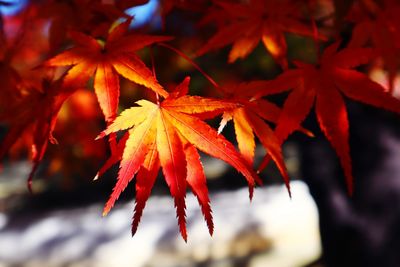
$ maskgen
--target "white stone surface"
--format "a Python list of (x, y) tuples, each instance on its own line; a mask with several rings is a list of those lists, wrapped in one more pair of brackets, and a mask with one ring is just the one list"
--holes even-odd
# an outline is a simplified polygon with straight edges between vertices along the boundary
[(179, 234), (172, 200), (168, 197), (152, 197), (148, 202), (137, 234), (131, 238), (130, 228), (133, 206), (132, 202), (125, 204), (118, 203), (106, 218), (101, 218), (102, 204), (97, 204), (84, 208), (65, 210), (34, 216), (29, 223), (12, 221), (10, 225), (6, 214), (0, 214), (0, 267), (6, 267), (15, 265), (28, 267), (63, 266), (79, 267), (83, 266), (100, 267), (137, 267), (198, 266), (199, 262), (207, 266), (231, 266), (235, 263), (244, 261), (255, 267), (261, 266), (290, 267), (301, 266), (318, 258), (321, 252), (318, 228), (318, 216), (316, 207), (304, 183), (297, 181), (291, 183), (293, 198), (289, 199), (286, 189), (282, 186), (266, 186), (256, 189), (253, 201), (249, 202), (247, 189), (211, 194), (215, 230), (214, 236), (210, 237), (196, 200), (190, 193), (187, 198), (188, 243), (184, 242)]

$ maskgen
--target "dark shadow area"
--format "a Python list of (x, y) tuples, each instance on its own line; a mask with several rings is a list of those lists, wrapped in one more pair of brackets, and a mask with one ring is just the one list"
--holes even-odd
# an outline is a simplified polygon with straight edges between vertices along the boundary
[(329, 143), (323, 138), (321, 133), (310, 118), (305, 125), (317, 134), (317, 138), (312, 139), (300, 138), (302, 176), (308, 185), (318, 207), (320, 218), (320, 227), (323, 250), (323, 260), (327, 267), (363, 267), (376, 266), (395, 267), (400, 266), (400, 211), (400, 118), (394, 114), (352, 102), (348, 102), (350, 129), (350, 143), (355, 189), (354, 194), (351, 198), (347, 193), (344, 181), (344, 176), (337, 157)]

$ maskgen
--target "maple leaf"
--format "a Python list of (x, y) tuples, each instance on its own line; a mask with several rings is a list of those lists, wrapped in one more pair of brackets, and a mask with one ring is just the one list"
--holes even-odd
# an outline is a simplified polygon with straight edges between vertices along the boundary
[(360, 1), (359, 5), (355, 6), (349, 17), (350, 21), (357, 22), (353, 30), (352, 38), (348, 46), (351, 47), (358, 47), (365, 46), (370, 40), (372, 45), (376, 50), (377, 55), (383, 59), (384, 64), (388, 71), (389, 81), (389, 89), (391, 93), (394, 88), (394, 80), (400, 65), (400, 34), (400, 19), (398, 15), (400, 11), (400, 4), (398, 1), (390, 0), (385, 0), (381, 6), (371, 1), (366, 2)]
[[(105, 142), (100, 144), (94, 139), (104, 126), (99, 124), (103, 117), (98, 105), (96, 97), (88, 90), (83, 88), (77, 90), (64, 102), (57, 118), (57, 125), (54, 131), (54, 135), (62, 137), (62, 142), (54, 149), (50, 149), (46, 151), (47, 159), (46, 172), (41, 174), (53, 176), (55, 174), (65, 177), (74, 177), (78, 172), (82, 175), (92, 175), (93, 170), (97, 167), (107, 153), (109, 147)], [(85, 164), (82, 164), (82, 160), (85, 160)]]
[(147, 3), (149, 1), (141, 0), (120, 0), (114, 1), (88, 0), (54, 1), (53, 0), (42, 2), (36, 2), (33, 4), (36, 8), (37, 16), (50, 21), (48, 32), (49, 34), (48, 38), (51, 52), (55, 51), (60, 48), (60, 47), (67, 37), (67, 32), (71, 30), (89, 33), (94, 36), (104, 36), (115, 21), (121, 18), (129, 18), (129, 16), (123, 12), (129, 8)]
[(117, 26), (110, 32), (104, 45), (90, 36), (76, 32), (72, 32), (71, 35), (77, 45), (72, 48), (67, 50), (48, 60), (45, 64), (49, 66), (73, 66), (68, 72), (64, 79), (64, 86), (73, 87), (81, 86), (87, 83), (90, 77), (94, 74), (94, 87), (97, 98), (103, 113), (107, 122), (111, 122), (115, 118), (118, 106), (119, 96), (119, 74), (136, 83), (144, 86), (154, 91), (165, 98), (168, 94), (159, 84), (150, 70), (134, 52), (153, 43), (170, 40), (171, 37), (162, 36), (140, 35), (136, 34), (126, 35), (131, 20), (129, 19)]
[(44, 80), (41, 88), (29, 88), (29, 94), (13, 106), (7, 114), (0, 116), (0, 120), (4, 121), (9, 123), (9, 129), (1, 144), (0, 151), (0, 160), (2, 159), (17, 140), (26, 132), (33, 126), (32, 139), (33, 139), (31, 149), (33, 166), (28, 178), (28, 188), (31, 192), (31, 184), (33, 176), (39, 164), (43, 158), (45, 152), (49, 141), (55, 145), (57, 142), (53, 135), (58, 113), (62, 105), (74, 91), (76, 89), (62, 87), (58, 81), (52, 83)]
[(348, 141), (349, 137), (349, 126), (346, 109), (342, 94), (354, 100), (395, 112), (400, 113), (400, 101), (385, 92), (383, 87), (362, 73), (351, 68), (367, 63), (373, 56), (373, 50), (369, 48), (346, 48), (337, 52), (339, 41), (326, 48), (318, 65), (314, 65), (296, 62), (298, 69), (287, 70), (270, 83), (271, 87), (259, 92), (255, 98), (265, 95), (277, 93), (293, 89), (284, 103), (275, 131), (279, 138), (284, 139), (296, 129), (305, 118), (315, 103), (315, 110), (320, 128), (332, 145), (338, 155), (345, 174), (349, 194), (353, 193), (353, 181)]
[[(274, 123), (277, 122), (281, 111), (280, 107), (264, 99), (253, 99), (252, 96), (262, 89), (269, 87), (270, 81), (253, 81), (249, 83), (244, 83), (234, 86), (230, 86), (224, 89), (229, 99), (233, 102), (242, 104), (241, 106), (223, 113), (223, 118), (220, 125), (219, 132), (224, 128), (228, 121), (233, 120), (234, 127), (239, 150), (250, 166), (253, 166), (255, 150), (255, 134), (267, 151), (268, 155), (273, 159), (282, 175), (290, 196), (290, 189), (289, 180), (281, 149), (281, 145), (284, 140), (280, 140), (274, 133), (274, 132), (264, 120)], [(311, 133), (300, 126), (298, 129), (311, 136)]]
[[(136, 174), (137, 179), (136, 188), (137, 194), (135, 212), (132, 227), (132, 233), (135, 233), (146, 201), (148, 198), (159, 168), (161, 167), (175, 204), (181, 235), (186, 240), (185, 198), (187, 185), (197, 197), (209, 229), (211, 235), (213, 231), (213, 227), (211, 211), (205, 178), (197, 149), (212, 156), (223, 160), (234, 167), (245, 176), (249, 185), (251, 198), (255, 181), (260, 182), (259, 178), (249, 167), (247, 163), (230, 142), (195, 115), (199, 114), (219, 111), (219, 113), (237, 107), (237, 104), (220, 100), (186, 95), (190, 78), (186, 78), (169, 97), (158, 105), (143, 99), (135, 103), (138, 105), (122, 112), (108, 128), (100, 134), (99, 138), (118, 131), (128, 129), (128, 132), (118, 144), (117, 153), (111, 156), (110, 160), (106, 162), (107, 168), (117, 161), (121, 159), (117, 182), (109, 199), (104, 208), (103, 215), (108, 213), (121, 193)], [(105, 168), (100, 171), (104, 172)]]
[(288, 0), (273, 0), (269, 1), (259, 0), (250, 0), (247, 4), (241, 3), (234, 3), (222, 1), (218, 1), (215, 3), (223, 9), (220, 12), (222, 17), (227, 17), (227, 22), (225, 26), (221, 27), (217, 33), (196, 53), (202, 55), (210, 51), (223, 47), (232, 43), (233, 45), (229, 55), (228, 63), (231, 63), (240, 58), (244, 58), (255, 49), (261, 39), (266, 49), (272, 56), (276, 62), (280, 64), (283, 68), (287, 68), (287, 62), (286, 58), (287, 46), (284, 34), (285, 32), (308, 36), (313, 36), (312, 28), (302, 22), (300, 1), (294, 3)]

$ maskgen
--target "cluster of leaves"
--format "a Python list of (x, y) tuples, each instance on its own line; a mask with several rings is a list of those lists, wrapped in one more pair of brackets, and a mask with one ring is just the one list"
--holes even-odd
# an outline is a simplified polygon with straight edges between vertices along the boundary
[[(68, 104), (77, 112), (77, 125), (98, 119), (100, 111), (90, 108), (93, 101), (84, 93), (92, 87), (107, 127), (98, 135), (98, 139), (107, 136), (111, 155), (97, 174), (96, 179), (113, 165), (120, 162), (117, 182), (103, 212), (108, 213), (122, 192), (132, 180), (136, 179), (136, 205), (131, 232), (136, 232), (142, 213), (158, 173), (161, 168), (175, 203), (180, 231), (186, 241), (185, 198), (187, 187), (197, 196), (211, 235), (214, 231), (207, 185), (198, 150), (229, 163), (247, 179), (251, 199), (255, 184), (262, 184), (254, 166), (255, 136), (267, 152), (257, 171), (262, 170), (271, 159), (276, 164), (290, 193), (289, 179), (280, 147), (295, 130), (310, 136), (314, 135), (300, 125), (314, 107), (320, 128), (335, 150), (345, 173), (349, 193), (353, 193), (353, 180), (348, 142), (349, 126), (343, 96), (370, 105), (400, 113), (400, 101), (393, 97), (394, 80), (400, 61), (400, 19), (396, 15), (400, 8), (400, 2), (393, 0), (312, 0), (308, 1), (288, 0), (202, 0), (192, 1), (160, 0), (157, 13), (162, 17), (162, 33), (156, 36), (148, 25), (133, 30), (130, 26), (136, 21), (125, 12), (129, 8), (144, 4), (146, 0), (119, 0), (111, 1), (89, 0), (31, 1), (17, 14), (0, 17), (0, 76), (2, 80), (0, 103), (0, 121), (9, 128), (0, 145), (0, 159), (28, 148), (31, 152), (33, 167), (28, 181), (30, 186), (34, 174), (46, 151), (48, 143), (56, 144), (57, 140), (52, 136), (56, 128), (66, 130), (57, 132), (61, 138), (76, 134), (81, 136), (80, 142), (94, 137), (94, 133), (87, 133), (65, 126), (65, 116), (56, 120)], [(224, 51), (224, 47), (231, 46), (227, 64), (246, 59), (261, 42), (265, 49), (265, 58), (271, 57), (281, 72), (275, 79), (244, 81), (219, 85), (183, 52), (181, 45), (188, 37), (184, 30), (170, 34), (168, 18), (176, 16), (175, 12), (194, 15), (196, 42), (202, 44), (188, 48), (198, 56)], [(160, 61), (151, 53), (154, 45), (165, 48), (187, 60), (209, 80), (219, 98), (189, 96), (189, 76), (169, 91), (156, 78), (154, 63)], [(312, 63), (288, 59), (288, 35), (312, 39), (317, 60)], [(141, 87), (144, 98), (118, 114), (122, 83), (127, 80)], [(365, 68), (363, 72), (355, 68), (363, 65), (371, 67), (378, 64), (388, 71), (389, 84), (388, 89), (370, 79)], [(221, 133), (228, 121), (233, 121), (239, 152)], [(267, 96), (288, 92), (282, 107), (269, 101)], [(145, 48), (150, 49), (153, 69), (146, 64), (137, 52)], [(221, 115), (222, 121), (218, 132), (204, 121)], [(342, 41), (338, 36), (347, 29), (351, 29), (351, 39)], [(86, 157), (94, 156), (96, 148), (90, 146), (83, 150)], [(214, 34), (208, 37), (201, 28), (213, 29)], [(71, 99), (78, 94), (82, 97), (71, 103)], [(165, 44), (173, 39), (174, 45)]]

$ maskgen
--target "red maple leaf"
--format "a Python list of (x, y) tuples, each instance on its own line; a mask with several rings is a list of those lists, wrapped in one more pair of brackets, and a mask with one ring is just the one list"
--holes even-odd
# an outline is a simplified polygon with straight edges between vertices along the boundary
[(67, 32), (72, 30), (76, 31), (89, 33), (94, 36), (105, 36), (108, 30), (117, 19), (122, 18), (128, 18), (129, 16), (124, 13), (125, 10), (134, 6), (142, 5), (148, 2), (148, 0), (122, 0), (112, 1), (90, 0), (81, 0), (61, 1), (49, 0), (51, 1), (39, 2), (34, 2), (33, 5), (36, 8), (37, 16), (41, 18), (48, 19), (50, 23), (48, 32), (49, 36), (50, 51), (53, 52), (61, 47), (67, 36)]
[(169, 97), (159, 104), (143, 100), (136, 102), (138, 106), (133, 107), (122, 112), (108, 128), (100, 134), (99, 138), (121, 130), (130, 129), (118, 145), (117, 153), (112, 156), (106, 165), (121, 160), (117, 183), (110, 198), (105, 206), (103, 214), (106, 215), (110, 210), (121, 193), (136, 174), (137, 179), (136, 188), (137, 194), (135, 212), (131, 231), (135, 233), (146, 201), (149, 195), (158, 171), (161, 166), (167, 183), (175, 203), (180, 231), (183, 238), (187, 240), (185, 213), (185, 198), (187, 185), (197, 197), (209, 229), (211, 235), (213, 231), (213, 225), (206, 181), (199, 158), (198, 149), (214, 157), (224, 160), (244, 175), (250, 186), (250, 198), (256, 181), (260, 181), (258, 177), (239, 153), (235, 150), (234, 146), (203, 121), (194, 115), (204, 113), (217, 112), (221, 113), (226, 110), (235, 108), (237, 104), (220, 100), (187, 95), (189, 78), (186, 78)]
[(97, 100), (94, 94), (86, 89), (78, 89), (64, 103), (59, 113), (57, 120), (57, 125), (53, 134), (62, 138), (57, 147), (50, 147), (46, 152), (47, 158), (46, 171), (43, 175), (52, 175), (56, 174), (68, 179), (75, 177), (78, 172), (86, 177), (92, 176), (94, 171), (107, 153), (108, 147), (106, 143), (99, 143), (94, 139), (99, 132), (103, 127), (101, 123), (103, 116), (98, 106)]
[[(299, 128), (300, 124), (305, 118), (315, 103), (315, 109), (319, 125), (325, 135), (332, 145), (339, 157), (344, 170), (349, 193), (353, 193), (353, 181), (348, 141), (349, 137), (349, 126), (346, 109), (342, 94), (354, 100), (400, 113), (400, 101), (385, 92), (382, 86), (372, 81), (369, 77), (351, 68), (367, 63), (373, 55), (372, 49), (366, 48), (346, 48), (337, 52), (339, 41), (325, 49), (320, 64), (314, 65), (296, 62), (298, 69), (288, 70), (271, 82), (270, 87), (259, 93), (257, 97), (281, 92), (293, 89), (285, 102), (275, 132), (282, 141), (295, 130)], [(268, 162), (268, 157), (263, 160)]]
[(369, 41), (375, 49), (377, 55), (383, 59), (383, 62), (388, 71), (389, 79), (389, 88), (392, 93), (394, 80), (400, 65), (400, 18), (398, 14), (400, 13), (400, 4), (398, 1), (390, 0), (384, 0), (382, 6), (374, 3), (374, 1), (360, 1), (354, 8), (350, 15), (350, 20), (355, 21), (356, 24), (353, 30), (352, 38), (348, 46), (351, 47), (359, 47), (367, 45)]
[(6, 114), (0, 116), (0, 120), (9, 123), (9, 129), (1, 144), (0, 151), (0, 160), (2, 159), (17, 140), (27, 131), (33, 126), (32, 136), (33, 142), (31, 147), (33, 167), (28, 179), (28, 187), (31, 191), (31, 182), (34, 174), (39, 164), (43, 158), (45, 152), (49, 141), (54, 144), (58, 143), (52, 134), (54, 130), (58, 113), (62, 105), (75, 90), (70, 88), (62, 87), (59, 81), (55, 82), (49, 82), (44, 80), (41, 88), (29, 88), (28, 93), (25, 97), (18, 102), (13, 104), (11, 110)]
[(227, 18), (227, 23), (198, 51), (198, 55), (202, 55), (212, 50), (218, 49), (232, 43), (233, 45), (228, 60), (231, 64), (239, 58), (244, 58), (250, 54), (261, 40), (267, 50), (272, 56), (283, 68), (287, 68), (287, 60), (286, 58), (287, 46), (284, 34), (291, 33), (308, 36), (313, 36), (313, 32), (310, 26), (305, 24), (300, 20), (304, 19), (301, 13), (301, 7), (300, 2), (295, 2), (287, 0), (272, 0), (268, 1), (260, 0), (250, 0), (249, 3), (235, 3), (217, 0), (215, 4), (222, 8), (220, 12), (222, 16)]

